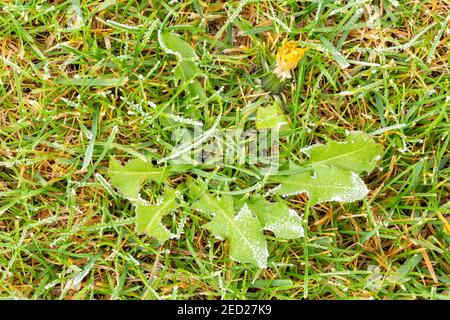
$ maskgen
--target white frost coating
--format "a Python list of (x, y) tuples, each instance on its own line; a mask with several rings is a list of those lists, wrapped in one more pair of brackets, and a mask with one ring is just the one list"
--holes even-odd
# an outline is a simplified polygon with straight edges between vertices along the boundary
[(164, 201), (164, 196), (159, 196), (159, 198), (158, 196), (154, 205), (155, 206), (159, 207), (160, 206), (161, 206)]
[(292, 208), (288, 208), (289, 215), (294, 217), (298, 217), (298, 216), (297, 212), (293, 209)]
[(277, 22), (278, 26), (279, 24), (289, 35), (292, 32), (290, 27), (289, 27), (281, 20), (277, 18), (278, 15), (274, 10), (272, 6), (270, 6), (270, 7), (272, 14), (271, 19), (272, 19)]
[(71, 15), (67, 20), (67, 26), (69, 30), (76, 30), (83, 26), (84, 24), (84, 19), (82, 13), (80, 9), (74, 5), (73, 5), (69, 8), (68, 12), (73, 15)]
[(21, 164), (21, 161), (17, 160), (12, 160), (10, 161), (4, 161), (0, 162), (0, 166), (1, 166), (5, 167), (9, 169), (16, 165)]
[(304, 230), (302, 224), (301, 218), (298, 215), (296, 211), (290, 208), (289, 207), (288, 211), (291, 218), (298, 221), (294, 221), (290, 219), (288, 220), (279, 220), (273, 223), (269, 224), (267, 224), (264, 228), (265, 230), (269, 230), (274, 232), (276, 235), (277, 233), (282, 234), (288, 232), (294, 232), (298, 238), (305, 236), (304, 235)]
[(169, 233), (168, 239), (173, 239), (178, 240), (180, 239), (180, 235), (176, 234), (173, 233), (169, 231), (166, 227), (162, 225), (162, 223), (159, 224)]
[(377, 135), (383, 133), (387, 131), (398, 129), (400, 129), (405, 127), (408, 125), (403, 123), (404, 124), (398, 124), (382, 128), (377, 130), (370, 133), (368, 134), (371, 135)]
[(111, 91), (109, 90), (105, 90), (107, 91), (103, 91), (96, 93), (98, 95), (106, 98), (108, 94), (109, 96), (111, 93)]
[[(332, 16), (338, 13), (345, 12), (346, 12), (350, 9), (352, 9), (361, 5), (365, 3), (365, 0), (357, 0), (349, 3), (348, 4), (337, 9), (333, 9), (330, 13), (329, 15)], [(358, 14), (360, 14), (364, 12), (364, 10), (363, 8), (359, 8), (357, 11)]]
[(175, 195), (179, 200), (183, 201), (183, 195), (179, 190), (175, 190)]
[(299, 189), (301, 190), (297, 190), (291, 193), (283, 194), (282, 195), (283, 198), (286, 198), (287, 197), (296, 195), (304, 193), (309, 197), (307, 198), (311, 198), (310, 194), (307, 190), (303, 189)]
[(65, 292), (70, 289), (80, 290), (82, 280), (86, 277), (94, 265), (93, 261), (92, 261), (87, 264), (83, 270), (76, 273), (68, 279), (64, 288), (63, 287), (63, 292)]
[(185, 215), (184, 214), (180, 220), (177, 225), (176, 232), (174, 235), (174, 239), (178, 239), (177, 240), (181, 238), (181, 235), (185, 234), (184, 233), (184, 227), (186, 223), (187, 219), (187, 216)]
[(253, 216), (246, 202), (244, 205), (238, 213), (234, 218), (234, 221), (237, 221), (242, 219), (248, 216), (252, 217)]
[(144, 27), (142, 26), (136, 26), (128, 25), (120, 23), (117, 22), (109, 19), (108, 20), (107, 18), (106, 23), (109, 24), (113, 26), (119, 27), (130, 30), (139, 30)]
[(182, 123), (189, 124), (196, 126), (203, 126), (203, 122), (195, 120), (189, 118), (185, 118), (181, 116), (177, 115), (170, 115), (170, 119), (171, 118), (175, 121)]
[(298, 219), (298, 224), (291, 226), (291, 230), (292, 230), (297, 233), (298, 237), (303, 237), (304, 235), (304, 229), (302, 225), (302, 218), (298, 216), (297, 212), (293, 209), (289, 208), (288, 211), (289, 211), (289, 215), (297, 219)]
[(277, 186), (273, 188), (268, 190), (264, 196), (265, 197), (266, 197), (277, 192), (280, 188), (281, 190), (282, 185), (280, 184), (278, 185)]
[[(364, 132), (359, 130), (354, 130), (356, 131), (351, 130), (347, 130), (346, 128), (345, 133), (346, 137), (347, 136), (359, 134), (364, 134)], [(339, 143), (344, 143), (348, 141), (342, 141), (340, 142), (336, 142)]]
[(251, 249), (253, 256), (255, 259), (259, 268), (267, 268), (267, 260), (269, 256), (269, 254), (267, 248), (258, 246), (251, 246)]
[(51, 75), (50, 76), (49, 65), (47, 62), (44, 66), (44, 72), (43, 79), (46, 80), (50, 79)]
[(140, 193), (139, 192), (136, 198), (126, 197), (130, 202), (132, 202), (136, 201), (136, 204), (139, 205), (147, 206), (151, 206), (151, 203), (146, 200), (142, 198)]
[(356, 173), (352, 172), (351, 180), (352, 184), (352, 188), (342, 194), (338, 195), (333, 195), (333, 197), (329, 200), (331, 201), (346, 202), (353, 202), (362, 199), (369, 191), (369, 190), (362, 180), (359, 177)]
[(71, 107), (75, 108), (79, 107), (80, 103), (78, 102), (74, 102), (65, 98), (61, 98), (61, 100)]
[(128, 258), (137, 266), (141, 265), (140, 264), (140, 262), (134, 258), (131, 254), (127, 253)]
[(227, 290), (225, 288), (222, 277), (222, 270), (218, 270), (212, 274), (213, 276), (214, 277), (218, 279), (218, 284), (221, 291), (222, 296), (226, 294)]
[(398, 1), (396, 0), (388, 0), (393, 6), (398, 7), (399, 5)]
[[(269, 256), (269, 253), (266, 247), (262, 246), (255, 245), (246, 240), (247, 244), (249, 247), (252, 254), (252, 256), (255, 260), (256, 263), (259, 268), (266, 268), (267, 266), (267, 260)], [(252, 213), (247, 204), (246, 202), (239, 212), (234, 218), (233, 220), (237, 222), (237, 221), (242, 220), (249, 217), (253, 218), (254, 217)]]
[(161, 29), (157, 31), (158, 41), (162, 49), (168, 54), (172, 54), (176, 56), (181, 62), (182, 58), (182, 57), (180, 53), (172, 50), (167, 47), (164, 42), (162, 38), (162, 33)]
[(129, 101), (128, 101), (126, 97), (122, 96), (120, 96), (120, 99), (133, 109), (135, 110), (133, 111), (140, 113), (143, 117), (145, 121), (150, 122), (153, 120), (153, 116), (144, 111), (144, 110), (140, 104)]
[(213, 218), (219, 215), (215, 212), (203, 210), (203, 209), (195, 207), (195, 210), (206, 215), (208, 215)]
[(308, 146), (308, 147), (301, 148), (300, 151), (305, 154), (305, 155), (310, 156), (310, 152), (309, 151), (314, 148), (320, 146), (324, 146), (324, 144), (320, 143), (316, 143), (316, 144)]

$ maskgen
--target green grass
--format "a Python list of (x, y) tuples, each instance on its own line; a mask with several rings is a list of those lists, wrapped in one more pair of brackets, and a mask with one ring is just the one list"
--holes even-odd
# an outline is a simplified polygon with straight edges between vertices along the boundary
[[(450, 230), (445, 231), (450, 216), (449, 147), (449, 3), (445, 1), (300, 1), (260, 1), (212, 3), (207, 8), (202, 1), (77, 1), (30, 1), (0, 1), (0, 297), (39, 299), (357, 299), (450, 299)], [(304, 158), (299, 149), (314, 143), (343, 138), (347, 129), (374, 133), (375, 140), (385, 148), (377, 171), (363, 178), (371, 191), (365, 201), (349, 204), (328, 203), (307, 208), (305, 195), (284, 199), (289, 206), (307, 217), (309, 225), (305, 239), (269, 242), (269, 268), (261, 270), (229, 260), (227, 243), (215, 239), (202, 227), (209, 219), (194, 210), (180, 212), (188, 217), (183, 236), (159, 246), (156, 240), (135, 233), (133, 205), (109, 188), (107, 170), (110, 155), (122, 161), (149, 154), (157, 160), (171, 153), (171, 133), (183, 124), (168, 120), (167, 114), (194, 118), (210, 128), (221, 111), (214, 99), (206, 103), (191, 99), (173, 79), (174, 55), (165, 55), (158, 44), (157, 30), (161, 28), (178, 33), (194, 47), (200, 58), (199, 66), (207, 76), (200, 80), (209, 98), (218, 91), (223, 108), (221, 123), (222, 128), (253, 127), (255, 104), (261, 103), (258, 84), (283, 39), (297, 40), (310, 49), (297, 68), (292, 82), (284, 89), (282, 99), (292, 128), (281, 138), (281, 159), (296, 162)], [(246, 189), (256, 183), (250, 167), (237, 165), (210, 170), (200, 167), (172, 179), (173, 187), (189, 175), (201, 176), (214, 182), (231, 179), (234, 188)], [(144, 197), (152, 198), (160, 192), (155, 184), (145, 188)], [(401, 123), (401, 127), (383, 130)]]

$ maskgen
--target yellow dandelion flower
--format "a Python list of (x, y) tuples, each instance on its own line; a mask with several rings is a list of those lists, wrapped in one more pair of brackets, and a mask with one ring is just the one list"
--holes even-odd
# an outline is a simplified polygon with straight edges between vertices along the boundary
[(276, 58), (277, 64), (274, 72), (279, 79), (283, 80), (291, 78), (291, 73), (290, 75), (291, 70), (295, 69), (297, 65), (300, 60), (304, 55), (307, 49), (298, 48), (296, 44), (291, 41), (287, 41), (282, 45), (277, 54)]
[(298, 48), (294, 42), (290, 41), (286, 41), (280, 48), (277, 53), (276, 58), (276, 65), (274, 70), (265, 77), (262, 81), (262, 88), (272, 94), (276, 95), (280, 93), (284, 84), (285, 80), (291, 78), (291, 71), (296, 68), (298, 63), (308, 49)]

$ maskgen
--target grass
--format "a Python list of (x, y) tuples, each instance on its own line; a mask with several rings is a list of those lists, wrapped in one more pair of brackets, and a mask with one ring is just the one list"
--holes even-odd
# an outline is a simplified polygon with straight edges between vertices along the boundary
[[(449, 92), (449, 3), (445, 1), (247, 1), (243, 2), (161, 1), (0, 1), (0, 297), (6, 299), (305, 299), (450, 299), (450, 273)], [(283, 39), (297, 40), (310, 49), (295, 71), (295, 76), (281, 95), (292, 128), (281, 138), (281, 159), (297, 161), (303, 158), (300, 149), (311, 144), (344, 137), (346, 130), (370, 131), (385, 150), (377, 171), (363, 178), (371, 191), (366, 200), (351, 204), (329, 203), (308, 207), (304, 195), (284, 199), (289, 206), (307, 217), (309, 225), (305, 239), (269, 242), (269, 268), (261, 270), (229, 260), (227, 243), (216, 240), (201, 226), (209, 220), (195, 211), (184, 212), (188, 220), (182, 238), (159, 245), (156, 240), (135, 233), (133, 206), (109, 188), (107, 170), (110, 155), (125, 161), (144, 154), (159, 159), (170, 153), (172, 131), (185, 124), (167, 120), (167, 113), (187, 117), (194, 113), (209, 128), (220, 113), (217, 105), (192, 99), (174, 81), (175, 56), (164, 54), (157, 41), (157, 30), (161, 28), (178, 33), (194, 47), (200, 58), (199, 66), (207, 76), (200, 80), (208, 96), (219, 95), (223, 104), (222, 127), (253, 126), (255, 104), (260, 104), (258, 83)], [(188, 174), (230, 180), (243, 190), (256, 182), (247, 166), (238, 165), (210, 170), (201, 167), (171, 180), (174, 187)], [(153, 197), (159, 190), (150, 184), (143, 196)]]

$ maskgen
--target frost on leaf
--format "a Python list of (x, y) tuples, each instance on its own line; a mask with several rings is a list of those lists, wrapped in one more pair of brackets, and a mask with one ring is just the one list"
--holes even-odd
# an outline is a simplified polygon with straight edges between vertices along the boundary
[(119, 162), (111, 158), (110, 161), (108, 174), (111, 180), (112, 184), (116, 186), (126, 198), (133, 200), (137, 199), (139, 191), (142, 185), (146, 180), (150, 180), (158, 182), (164, 182), (169, 176), (169, 168), (154, 168), (150, 161), (146, 162), (141, 159), (135, 159), (128, 162), (125, 166), (121, 166)]
[(257, 197), (256, 200), (248, 204), (251, 210), (258, 218), (263, 227), (263, 229), (273, 231), (276, 237), (286, 239), (292, 239), (299, 238), (304, 236), (304, 231), (301, 219), (295, 210), (289, 208), (281, 202), (276, 202), (272, 203), (267, 201), (262, 197)]
[(208, 194), (203, 194), (198, 201), (193, 204), (193, 208), (208, 214), (212, 214), (213, 218), (205, 227), (212, 232), (213, 235), (221, 239), (228, 239), (230, 244), (230, 257), (239, 262), (246, 263), (250, 263), (261, 268), (267, 267), (267, 260), (269, 255), (265, 238), (262, 232), (262, 228), (260, 222), (252, 213), (246, 203), (237, 214), (235, 214), (232, 197), (225, 195), (218, 199)]
[(252, 263), (261, 268), (265, 268), (267, 265), (267, 260), (269, 255), (265, 238), (262, 232), (261, 226), (258, 220), (248, 208), (247, 204), (245, 204), (233, 220), (229, 235), (230, 243), (230, 257), (237, 261)]
[(198, 57), (193, 48), (177, 34), (168, 32), (162, 32), (161, 29), (158, 33), (158, 40), (161, 47), (165, 53), (175, 55), (178, 61), (177, 65), (173, 70), (175, 78), (185, 83), (189, 83), (188, 88), (192, 98), (200, 99), (202, 101), (207, 99), (205, 91), (199, 81), (194, 78), (204, 75), (197, 65)]
[(163, 199), (158, 205), (148, 205), (139, 200), (136, 206), (136, 231), (140, 233), (145, 233), (151, 237), (155, 237), (160, 243), (164, 243), (167, 240), (175, 236), (166, 228), (162, 224), (161, 220), (166, 214), (177, 209), (178, 205), (176, 201), (176, 196), (175, 191), (171, 188), (166, 187), (165, 190)]
[(274, 177), (273, 181), (280, 183), (280, 187), (274, 192), (284, 196), (288, 196), (303, 193), (307, 194), (312, 204), (330, 201), (349, 202), (360, 200), (368, 193), (368, 189), (356, 173), (343, 169), (335, 167), (329, 167), (322, 165), (314, 165), (314, 175), (309, 172), (303, 172), (287, 176)]
[(198, 58), (195, 52), (189, 44), (183, 40), (182, 40), (180, 36), (174, 33), (167, 32), (163, 32), (159, 31), (158, 34), (158, 40), (160, 45), (164, 51), (168, 54), (172, 54), (176, 56), (178, 60), (188, 60), (193, 61), (198, 59)]
[(382, 146), (376, 143), (367, 135), (361, 132), (349, 134), (344, 142), (330, 142), (324, 145), (321, 144), (302, 149), (302, 152), (306, 154), (310, 159), (307, 164), (313, 163), (316, 165), (334, 166), (340, 168), (352, 171), (359, 174), (365, 172), (369, 173), (375, 168), (377, 161), (382, 157)]

